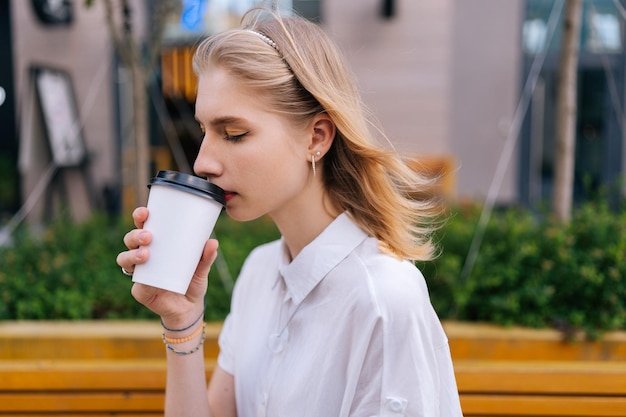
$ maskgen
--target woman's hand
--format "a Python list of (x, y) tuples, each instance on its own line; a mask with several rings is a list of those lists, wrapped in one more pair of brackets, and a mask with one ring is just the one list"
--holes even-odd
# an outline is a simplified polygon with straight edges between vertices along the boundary
[(132, 274), (136, 264), (140, 264), (146, 262), (148, 258), (148, 249), (140, 246), (146, 246), (152, 241), (152, 236), (150, 232), (142, 229), (148, 217), (148, 210), (145, 206), (135, 209), (132, 215), (134, 223), (137, 229), (132, 230), (125, 235), (123, 239), (124, 243), (129, 250), (118, 254), (116, 261), (126, 271)]
[[(134, 283), (131, 292), (135, 299), (161, 317), (164, 324), (171, 328), (182, 328), (190, 324), (201, 315), (204, 307), (204, 299), (208, 284), (208, 275), (211, 266), (217, 256), (218, 242), (214, 239), (209, 239), (205, 245), (201, 258), (185, 295), (180, 294), (138, 283)], [(148, 209), (144, 207), (138, 207), (132, 214), (136, 229), (132, 230), (125, 235), (123, 240), (128, 250), (118, 254), (116, 261), (125, 270), (132, 273), (137, 264), (145, 263), (149, 257), (149, 245), (152, 239), (150, 232), (142, 229), (149, 214)]]

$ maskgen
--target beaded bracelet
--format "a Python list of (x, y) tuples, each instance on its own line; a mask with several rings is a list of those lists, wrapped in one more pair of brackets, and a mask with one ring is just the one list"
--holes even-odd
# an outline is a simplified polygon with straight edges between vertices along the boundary
[(204, 316), (205, 311), (206, 307), (206, 301), (205, 299), (203, 309), (201, 314), (193, 323), (186, 327), (181, 329), (174, 329), (166, 327), (161, 317), (160, 323), (161, 321), (161, 326), (166, 330), (173, 332), (180, 332), (185, 331), (191, 328), (197, 324)]
[(203, 346), (205, 338), (205, 326), (202, 326), (202, 335), (200, 341), (198, 345), (192, 349), (188, 351), (183, 351), (175, 349), (175, 348), (168, 343), (165, 339), (165, 335), (163, 335), (163, 342), (167, 349), (178, 355), (188, 355), (192, 354), (196, 352)]
[(197, 336), (204, 330), (205, 325), (203, 322), (202, 326), (198, 327), (193, 333), (185, 337), (181, 338), (173, 338), (167, 337), (164, 332), (162, 335), (163, 340), (168, 344), (179, 344), (187, 342), (193, 339)]

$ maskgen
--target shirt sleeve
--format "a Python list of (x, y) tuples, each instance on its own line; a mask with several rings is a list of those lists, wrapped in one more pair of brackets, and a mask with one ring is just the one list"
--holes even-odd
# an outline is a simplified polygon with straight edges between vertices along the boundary
[[(440, 322), (430, 303), (425, 285), (421, 283), (417, 286), (399, 287), (399, 290), (383, 293), (378, 299), (379, 316), (376, 323), (372, 328), (371, 336), (360, 375), (350, 417), (368, 417), (372, 416), (387, 417), (412, 416), (445, 417), (462, 417), (457, 387), (447, 339)], [(418, 278), (424, 281), (420, 273)]]
[(241, 288), (245, 281), (246, 272), (250, 267), (252, 253), (245, 260), (241, 270), (239, 276), (235, 282), (231, 299), (230, 309), (229, 313), (224, 321), (223, 326), (218, 339), (219, 348), (220, 348), (217, 360), (218, 365), (224, 370), (234, 376), (236, 362), (237, 330), (238, 326), (237, 323), (241, 314), (238, 307), (243, 303), (239, 300), (245, 295), (245, 288)]
[(232, 375), (234, 374), (234, 366), (233, 333), (232, 324), (233, 322), (232, 313), (225, 318), (218, 340), (219, 347), (220, 349), (217, 360), (218, 364), (223, 370)]

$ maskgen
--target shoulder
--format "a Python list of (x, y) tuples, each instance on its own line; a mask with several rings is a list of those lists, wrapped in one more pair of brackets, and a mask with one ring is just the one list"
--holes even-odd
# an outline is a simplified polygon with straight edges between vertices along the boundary
[(386, 340), (385, 344), (395, 350), (396, 344), (387, 342), (401, 334), (407, 343), (412, 346), (427, 345), (440, 347), (447, 345), (447, 340), (438, 317), (431, 303), (426, 283), (421, 271), (410, 261), (402, 260), (381, 252), (375, 239), (369, 238), (341, 263), (333, 273), (337, 274), (331, 282), (342, 282), (336, 286), (341, 289), (344, 308), (348, 309), (354, 317), (358, 317), (361, 328), (371, 324), (374, 338), (379, 337)]
[(381, 252), (378, 248), (378, 242), (372, 238), (368, 238), (338, 266), (335, 272), (341, 275), (341, 279), (349, 282), (349, 286), (359, 293), (356, 299), (367, 308), (375, 309), (378, 315), (387, 316), (406, 315), (404, 314), (431, 308), (427, 287), (423, 275), (412, 262), (396, 258), (392, 256)]

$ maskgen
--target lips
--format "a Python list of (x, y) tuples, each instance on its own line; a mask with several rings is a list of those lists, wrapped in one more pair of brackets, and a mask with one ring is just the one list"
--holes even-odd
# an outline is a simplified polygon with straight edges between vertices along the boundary
[(224, 193), (224, 197), (227, 204), (234, 196), (235, 198), (236, 193), (234, 192), (226, 191)]

